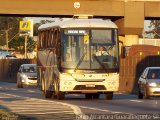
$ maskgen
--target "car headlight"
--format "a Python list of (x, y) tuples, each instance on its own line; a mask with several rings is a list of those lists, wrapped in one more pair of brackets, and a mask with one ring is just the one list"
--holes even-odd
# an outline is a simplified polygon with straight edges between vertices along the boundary
[(24, 74), (21, 76), (24, 78), (28, 77)]
[(151, 87), (156, 87), (158, 85), (155, 83), (149, 83), (148, 85)]

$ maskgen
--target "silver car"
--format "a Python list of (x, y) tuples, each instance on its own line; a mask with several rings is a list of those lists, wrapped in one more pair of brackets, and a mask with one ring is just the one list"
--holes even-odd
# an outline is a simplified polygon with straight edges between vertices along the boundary
[(139, 99), (146, 98), (146, 99), (150, 97), (151, 96), (160, 96), (160, 67), (147, 67), (144, 71), (140, 77), (138, 81), (138, 89), (139, 87), (138, 93), (138, 97)]
[(17, 74), (17, 87), (19, 88), (23, 88), (24, 85), (37, 85), (37, 71), (36, 64), (22, 64), (19, 69), (18, 73)]

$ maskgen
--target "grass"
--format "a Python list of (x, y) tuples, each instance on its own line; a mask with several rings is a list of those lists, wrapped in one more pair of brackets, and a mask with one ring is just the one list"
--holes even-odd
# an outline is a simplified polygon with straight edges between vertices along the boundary
[(11, 112), (4, 110), (0, 109), (0, 120), (26, 120), (25, 117), (21, 116)]

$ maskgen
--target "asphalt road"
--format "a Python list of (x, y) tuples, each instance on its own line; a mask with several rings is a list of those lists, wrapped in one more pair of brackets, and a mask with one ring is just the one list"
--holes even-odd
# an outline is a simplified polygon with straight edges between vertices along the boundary
[(66, 95), (66, 99), (64, 100), (49, 99), (45, 99), (42, 93), (38, 88), (34, 87), (27, 87), (20, 89), (16, 88), (16, 84), (14, 83), (6, 83), (0, 82), (0, 109), (7, 109), (18, 114), (24, 115), (28, 117), (29, 119), (48, 120), (64, 120), (62, 119), (69, 120), (73, 120), (82, 118), (85, 119), (130, 119), (126, 117), (128, 117), (137, 119), (142, 118), (149, 119), (155, 119), (159, 120), (160, 118), (160, 98), (156, 97), (155, 99), (155, 97), (148, 99), (143, 99), (139, 100), (136, 95), (124, 94), (115, 94), (113, 100), (105, 100), (103, 95), (100, 96), (100, 99), (85, 99), (84, 95)]

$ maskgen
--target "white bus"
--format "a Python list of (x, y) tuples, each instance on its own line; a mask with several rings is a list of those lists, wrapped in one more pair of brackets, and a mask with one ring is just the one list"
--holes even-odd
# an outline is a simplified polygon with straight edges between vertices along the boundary
[(99, 98), (99, 94), (105, 94), (107, 99), (113, 99), (113, 92), (118, 91), (119, 85), (119, 50), (117, 30), (117, 26), (113, 22), (109, 20), (95, 19), (72, 19), (65, 21), (61, 21), (45, 24), (40, 26), (38, 30), (39, 37), (37, 51), (38, 80), (38, 84), (43, 92), (46, 98), (54, 97), (60, 99), (64, 99), (66, 94), (74, 93), (77, 94), (85, 94), (86, 98)]

